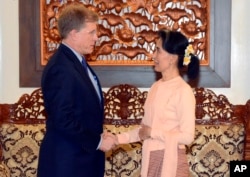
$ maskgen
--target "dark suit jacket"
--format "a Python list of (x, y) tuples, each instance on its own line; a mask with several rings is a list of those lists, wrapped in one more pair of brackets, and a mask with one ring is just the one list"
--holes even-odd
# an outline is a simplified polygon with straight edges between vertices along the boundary
[[(45, 107), (48, 117), (46, 124), (46, 133), (41, 145), (40, 150), (38, 169), (38, 177), (104, 177), (104, 153), (97, 149), (100, 139), (100, 135), (103, 131), (103, 123), (104, 113), (103, 98), (100, 100), (92, 83), (89, 77), (83, 68), (80, 62), (73, 52), (66, 46), (61, 44), (56, 52), (51, 58), (43, 71), (42, 82), (42, 89)], [(98, 80), (98, 82), (100, 91), (102, 94), (100, 85)], [(94, 74), (93, 70), (91, 69), (92, 73)]]

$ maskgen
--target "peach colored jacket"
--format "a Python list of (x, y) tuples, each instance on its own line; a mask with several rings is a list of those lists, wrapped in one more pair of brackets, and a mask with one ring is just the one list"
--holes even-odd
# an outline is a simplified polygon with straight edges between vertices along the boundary
[[(178, 148), (184, 148), (184, 145), (190, 144), (194, 140), (195, 126), (195, 98), (192, 90), (190, 86), (179, 76), (169, 81), (164, 81), (160, 80), (154, 83), (150, 89), (144, 106), (145, 114), (142, 123), (151, 127), (151, 138), (144, 141), (142, 149), (142, 164), (141, 177), (147, 177), (148, 166), (150, 154), (151, 151), (165, 149), (162, 172), (162, 177), (176, 177), (177, 161), (177, 152)], [(128, 132), (123, 133), (118, 135), (118, 140), (120, 144), (124, 144), (139, 141), (140, 139), (138, 135), (139, 128)]]

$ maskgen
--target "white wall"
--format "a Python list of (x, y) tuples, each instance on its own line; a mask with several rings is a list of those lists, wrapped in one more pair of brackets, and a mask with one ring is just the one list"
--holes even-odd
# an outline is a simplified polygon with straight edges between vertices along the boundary
[(19, 97), (24, 93), (31, 93), (35, 88), (19, 88), (19, 38), (18, 7), (18, 0), (0, 0), (0, 103), (11, 103), (16, 102)]
[[(250, 27), (250, 21), (248, 12), (250, 8), (250, 0), (232, 0), (232, 23), (231, 60), (231, 88), (211, 88), (215, 93), (226, 95), (231, 102), (235, 104), (244, 104), (250, 97), (250, 80), (249, 76), (250, 68), (250, 35), (249, 31)], [(11, 103), (16, 102), (21, 95), (25, 93), (31, 93), (35, 88), (19, 88), (19, 49), (18, 10), (18, 0), (0, 0), (0, 103)], [(140, 88), (143, 90), (147, 90), (149, 88)], [(105, 91), (108, 88), (104, 88)]]
[(231, 30), (232, 28), (231, 43), (231, 89), (212, 89), (218, 92), (227, 95), (230, 101), (234, 103), (240, 103), (238, 104), (245, 103), (250, 97), (250, 80), (249, 76), (250, 68), (250, 60), (249, 56), (250, 50), (250, 37), (249, 33), (250, 23), (249, 16), (250, 0), (232, 0), (232, 21)]

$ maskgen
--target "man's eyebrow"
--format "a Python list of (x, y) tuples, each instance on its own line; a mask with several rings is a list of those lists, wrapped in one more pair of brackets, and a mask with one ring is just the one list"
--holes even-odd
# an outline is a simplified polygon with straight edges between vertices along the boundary
[(86, 32), (90, 33), (94, 33), (98, 30), (94, 29), (92, 30), (86, 30)]

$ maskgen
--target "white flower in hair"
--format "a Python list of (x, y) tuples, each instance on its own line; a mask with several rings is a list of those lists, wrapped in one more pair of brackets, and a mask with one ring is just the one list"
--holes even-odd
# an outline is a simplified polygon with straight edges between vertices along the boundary
[(194, 50), (192, 45), (190, 43), (185, 50), (184, 60), (183, 61), (183, 65), (187, 66), (190, 62), (191, 60), (191, 55), (189, 54), (194, 54)]

